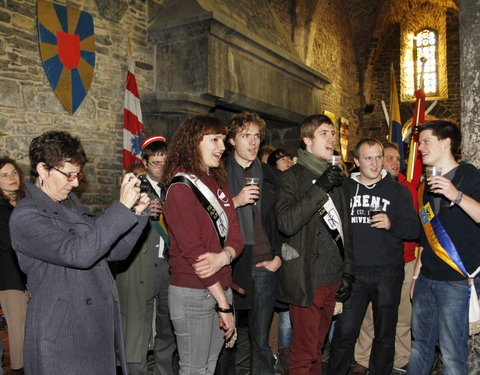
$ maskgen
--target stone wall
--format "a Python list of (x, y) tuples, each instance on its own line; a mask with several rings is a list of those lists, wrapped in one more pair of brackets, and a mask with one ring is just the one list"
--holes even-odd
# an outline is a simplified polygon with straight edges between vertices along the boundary
[[(36, 0), (0, 0), (0, 153), (14, 157), (28, 171), (28, 147), (32, 138), (48, 130), (66, 130), (80, 137), (90, 160), (85, 169), (87, 177), (78, 190), (84, 202), (97, 213), (116, 197), (121, 173), (121, 158), (123, 119), (123, 100), (128, 42), (130, 36), (136, 68), (136, 75), (142, 102), (147, 136), (159, 132), (170, 137), (189, 109), (175, 108), (174, 113), (165, 114), (153, 108), (158, 104), (155, 91), (159, 83), (156, 68), (159, 51), (149, 39), (149, 27), (162, 12), (163, 0), (57, 0), (58, 4), (71, 6), (93, 14), (96, 43), (96, 63), (93, 81), (85, 100), (73, 116), (66, 112), (58, 100), (45, 75), (40, 57), (37, 37)], [(295, 1), (288, 0), (264, 1), (261, 14), (255, 19), (256, 12), (239, 12), (237, 1), (214, 2), (223, 13), (239, 19), (234, 21), (247, 28), (252, 24), (256, 27), (258, 41), (265, 39), (293, 56), (297, 55), (299, 42), (294, 40), (295, 27), (300, 24), (311, 29), (308, 34), (314, 39), (305, 42), (304, 49), (313, 48), (305, 53), (311, 61), (307, 65), (321, 76), (325, 73), (332, 82), (312, 108), (305, 110), (304, 115), (326, 109), (336, 114), (338, 119), (342, 116), (348, 118), (354, 129), (359, 120), (356, 115), (358, 87), (356, 80), (357, 75), (351, 38), (345, 27), (347, 20), (340, 6), (331, 2), (311, 8), (320, 14), (329, 14), (328, 22), (304, 22), (295, 18)], [(285, 145), (293, 150), (298, 142), (298, 128), (295, 124), (302, 116), (294, 115), (299, 119), (284, 125), (279, 116), (268, 119), (274, 130), (270, 131), (270, 138), (279, 146)], [(257, 3), (252, 0), (242, 0), (242, 9), (254, 9)], [(299, 92), (289, 92), (292, 103), (299, 100)], [(261, 23), (267, 14), (266, 7), (270, 7), (269, 23)], [(281, 31), (276, 35), (268, 29), (276, 28)], [(170, 102), (173, 107), (180, 103)]]
[[(240, 81), (244, 78), (225, 64), (212, 62), (212, 55), (205, 70), (207, 76), (195, 78), (194, 84), (202, 83), (201, 90), (186, 92), (174, 91), (184, 87), (176, 83), (181, 77), (167, 75), (163, 46), (152, 36), (151, 29), (162, 13), (166, 3), (178, 4), (168, 0), (60, 0), (56, 2), (90, 12), (94, 18), (96, 45), (96, 64), (93, 82), (85, 100), (74, 115), (68, 114), (57, 99), (45, 75), (39, 55), (36, 26), (36, 0), (0, 0), (0, 151), (18, 159), (26, 168), (28, 145), (33, 137), (47, 130), (58, 129), (70, 131), (82, 139), (90, 161), (86, 167), (87, 178), (80, 190), (83, 200), (97, 212), (115, 197), (121, 172), (124, 82), (129, 35), (131, 39), (147, 135), (160, 132), (170, 138), (181, 120), (190, 113), (216, 111), (226, 118), (229, 110), (258, 109), (266, 115), (269, 125), (269, 140), (277, 146), (286, 146), (292, 151), (298, 142), (298, 123), (304, 115), (325, 110), (350, 120), (350, 149), (361, 136), (370, 135), (382, 138), (387, 131), (380, 105), (381, 98), (388, 103), (390, 62), (394, 62), (400, 88), (400, 13), (404, 19), (414, 9), (425, 2), (418, 0), (407, 2), (396, 0), (390, 2), (392, 8), (378, 13), (386, 19), (377, 20), (377, 30), (370, 40), (370, 48), (365, 56), (356, 51), (355, 35), (351, 33), (352, 15), (343, 1), (283, 0), (196, 0), (203, 9), (199, 21), (206, 13), (217, 12), (220, 16), (215, 18), (206, 48), (217, 57), (237, 58), (245, 45), (255, 45), (256, 58), (285, 72), (285, 78), (295, 72), (294, 79), (315, 88), (315, 94), (310, 96), (302, 89), (293, 88), (283, 89), (280, 84), (262, 85), (262, 75), (249, 72), (249, 82)], [(446, 11), (448, 97), (442, 101), (431, 114), (460, 120), (458, 11), (451, 0), (437, 0), (437, 4)], [(401, 107), (404, 122), (413, 108), (413, 102), (404, 102)], [(375, 104), (373, 114), (363, 113), (363, 102)], [(256, 102), (243, 95), (243, 86), (256, 95)], [(359, 71), (359, 59), (370, 63), (365, 71)], [(315, 77), (324, 77), (330, 84), (314, 83)], [(186, 65), (187, 74), (194, 74), (196, 67)], [(235, 108), (224, 108), (236, 100), (240, 101)], [(277, 97), (265, 95), (269, 90), (278, 92)], [(241, 26), (229, 31), (230, 22)], [(313, 102), (306, 106), (301, 95)], [(376, 13), (368, 13), (368, 19), (372, 20)], [(182, 0), (179, 4), (190, 3), (194, 0)], [(188, 100), (195, 108), (187, 107)], [(222, 74), (213, 76), (215, 70)], [(180, 11), (190, 12), (188, 7)], [(264, 96), (270, 100), (262, 102)]]
[[(369, 85), (371, 94), (370, 101), (374, 106), (374, 112), (364, 116), (364, 122), (362, 128), (362, 136), (367, 136), (385, 139), (388, 133), (388, 129), (381, 105), (381, 100), (385, 101), (387, 108), (389, 107), (390, 89), (390, 67), (393, 62), (397, 83), (397, 88), (399, 96), (402, 86), (405, 92), (405, 84), (401, 76), (405, 69), (402, 65), (401, 53), (405, 46), (403, 39), (408, 31), (417, 31), (425, 27), (437, 28), (443, 41), (440, 45), (439, 56), (439, 61), (443, 62), (443, 73), (440, 77), (443, 96), (435, 98), (426, 98), (426, 109), (433, 101), (438, 99), (438, 103), (429, 114), (435, 118), (446, 118), (460, 124), (460, 56), (458, 10), (446, 6), (450, 4), (418, 3), (410, 10), (405, 3), (396, 2), (390, 10), (391, 14), (386, 21), (389, 26), (384, 26), (382, 36), (379, 40), (375, 59), (372, 59), (368, 68), (371, 72)], [(402, 123), (411, 122), (415, 103), (407, 94), (402, 96), (400, 106)], [(395, 9), (397, 14), (402, 14), (403, 19), (401, 23), (397, 16), (392, 16)], [(417, 16), (418, 7), (422, 7), (422, 19)], [(430, 12), (426, 11), (424, 7), (429, 8)], [(444, 17), (440, 22), (439, 17)]]
[[(341, 117), (347, 118), (350, 122), (350, 135), (349, 148), (353, 148), (358, 139), (359, 131), (359, 86), (358, 79), (359, 75), (348, 16), (342, 1), (315, 2), (304, 0), (295, 1), (291, 0), (274, 0), (270, 2), (274, 10), (279, 13), (278, 19), (285, 29), (287, 34), (291, 36), (299, 54), (309, 66), (328, 78), (331, 83), (327, 85), (322, 93), (320, 107), (322, 111), (326, 110), (336, 115), (337, 126)], [(282, 138), (298, 137), (297, 129), (288, 129), (283, 131)], [(337, 150), (340, 144), (337, 142)]]
[[(306, 1), (299, 2), (286, 0), (262, 1), (245, 0), (239, 1), (195, 0), (185, 0), (179, 3), (167, 0), (159, 9), (156, 20), (149, 27), (149, 39), (156, 47), (156, 89), (148, 103), (147, 116), (157, 123), (151, 125), (172, 133), (170, 115), (181, 116), (182, 112), (192, 114), (209, 111), (228, 116), (228, 111), (253, 110), (267, 119), (267, 143), (295, 152), (299, 142), (298, 123), (308, 115), (326, 110), (350, 120), (353, 130), (357, 126), (358, 91), (356, 62), (346, 14), (343, 8), (337, 4)], [(324, 22), (325, 14), (329, 15), (329, 23)]]
[[(79, 189), (83, 201), (96, 212), (113, 200), (117, 193), (122, 161), (123, 99), (128, 38), (130, 36), (136, 63), (136, 74), (140, 93), (152, 90), (153, 74), (152, 61), (153, 55), (146, 38), (146, 4), (144, 0), (116, 1), (114, 8), (106, 6), (106, 1), (83, 0), (73, 1), (60, 0), (56, 2), (89, 12), (93, 15), (96, 41), (96, 63), (93, 81), (86, 98), (74, 115), (67, 113), (57, 98), (45, 75), (38, 49), (36, 15), (36, 0), (0, 0), (0, 154), (6, 154), (18, 160), (27, 172), (29, 142), (32, 138), (48, 130), (65, 130), (80, 137), (90, 161), (85, 168), (86, 178)], [(120, 8), (124, 11), (116, 14), (108, 10)]]
[(341, 6), (342, 2), (318, 2), (322, 4), (315, 11), (323, 15), (316, 25), (317, 28), (313, 45), (312, 62), (311, 66), (330, 78), (331, 84), (326, 87), (322, 96), (322, 108), (336, 114), (337, 125), (341, 117), (347, 118), (350, 122), (349, 146), (351, 150), (358, 140), (359, 130), (358, 112), (359, 108), (359, 89), (357, 63), (353, 47), (352, 36), (348, 27), (349, 23), (345, 9)]
[(361, 133), (363, 137), (372, 137), (384, 141), (388, 133), (388, 129), (382, 108), (381, 101), (385, 102), (387, 107), (389, 106), (390, 90), (390, 69), (392, 62), (395, 71), (397, 90), (400, 86), (400, 29), (398, 24), (392, 26), (388, 33), (384, 34), (380, 49), (372, 71), (371, 82), (370, 86), (372, 87), (371, 94), (369, 102), (374, 105), (373, 112), (364, 115), (364, 122)]

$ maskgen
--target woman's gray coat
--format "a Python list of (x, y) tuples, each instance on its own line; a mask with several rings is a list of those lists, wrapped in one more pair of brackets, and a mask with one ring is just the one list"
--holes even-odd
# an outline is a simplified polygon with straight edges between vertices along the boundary
[(73, 210), (52, 200), (32, 183), (27, 181), (27, 195), (19, 203), (11, 216), (10, 225), (12, 243), (17, 254), (21, 268), (27, 275), (27, 282), (31, 299), (28, 306), (24, 348), (25, 354), (25, 374), (30, 375), (116, 375), (116, 365), (122, 365), (123, 373), (127, 374), (118, 300), (116, 287), (107, 262), (124, 259), (132, 249), (148, 220), (148, 216), (137, 216), (119, 202), (115, 202), (99, 217), (92, 217), (74, 194), (69, 195)]

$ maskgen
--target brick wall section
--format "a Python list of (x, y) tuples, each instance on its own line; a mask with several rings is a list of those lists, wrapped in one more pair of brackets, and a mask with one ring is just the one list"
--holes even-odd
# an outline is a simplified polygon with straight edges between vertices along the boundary
[[(47, 79), (41, 62), (37, 40), (36, 1), (0, 0), (0, 154), (7, 154), (20, 162), (27, 173), (28, 148), (32, 138), (48, 130), (64, 130), (80, 136), (90, 162), (85, 166), (86, 180), (79, 189), (83, 202), (90, 206), (93, 211), (99, 211), (117, 196), (118, 182), (121, 175), (121, 157), (123, 118), (123, 97), (126, 72), (127, 34), (131, 36), (135, 59), (137, 63), (136, 72), (140, 93), (151, 89), (153, 78), (152, 64), (153, 54), (146, 41), (146, 1), (136, 0), (129, 1), (129, 6), (122, 19), (117, 22), (108, 20), (100, 15), (95, 0), (68, 1), (68, 5), (93, 14), (96, 40), (96, 63), (94, 77), (89, 91), (83, 103), (74, 115), (70, 115), (63, 109)], [(65, 6), (66, 2), (60, 0), (56, 2)]]
[(399, 25), (392, 25), (392, 27), (384, 37), (382, 43), (382, 47), (379, 51), (372, 73), (372, 92), (368, 102), (374, 105), (374, 111), (370, 114), (365, 114), (364, 119), (364, 123), (362, 128), (361, 137), (371, 137), (380, 139), (381, 141), (385, 140), (388, 130), (381, 104), (382, 99), (389, 107), (390, 89), (390, 67), (393, 62), (397, 81), (397, 90), (400, 86), (400, 30)]
[[(26, 167), (28, 146), (34, 136), (51, 129), (64, 129), (81, 137), (90, 161), (85, 169), (87, 179), (80, 189), (83, 201), (95, 211), (99, 211), (117, 195), (121, 166), (124, 79), (126, 74), (127, 36), (132, 37), (137, 79), (141, 95), (154, 92), (154, 50), (147, 40), (147, 24), (155, 12), (161, 11), (162, 0), (117, 0), (127, 11), (105, 14), (115, 1), (109, 0), (69, 0), (68, 5), (91, 13), (94, 18), (96, 42), (96, 64), (94, 78), (87, 97), (74, 115), (67, 114), (57, 99), (45, 76), (39, 55), (36, 26), (36, 0), (0, 0), (0, 154), (8, 154)], [(416, 7), (426, 4), (424, 0), (392, 0), (390, 9), (381, 11), (386, 20), (377, 23), (377, 30), (368, 41), (368, 52), (363, 54), (356, 40), (368, 38), (368, 30), (357, 23), (374, 18), (361, 1), (346, 9), (341, 1), (317, 2), (313, 5), (312, 0), (263, 0), (262, 4), (268, 4), (275, 19), (270, 21), (282, 26), (286, 33), (277, 36), (276, 45), (287, 47), (295, 46), (297, 54), (306, 59), (311, 67), (328, 77), (332, 83), (327, 86), (321, 98), (323, 108), (351, 121), (350, 142), (351, 148), (359, 138), (368, 135), (383, 138), (387, 130), (379, 100), (384, 99), (388, 104), (390, 62), (394, 63), (400, 88), (400, 24)], [(447, 117), (459, 120), (460, 115), (458, 14), (456, 3), (451, 0), (435, 0), (435, 4), (446, 9), (446, 55), (448, 71), (448, 98), (442, 101), (432, 113), (440, 117)], [(255, 0), (241, 0), (242, 6), (251, 10), (240, 14), (240, 21), (257, 25), (259, 34), (268, 35), (269, 26), (253, 20)], [(375, 111), (370, 115), (363, 115), (364, 122), (359, 126), (360, 96), (366, 94), (366, 102), (375, 103)], [(294, 144), (298, 138), (298, 129), (290, 128), (280, 133), (284, 144)], [(360, 87), (358, 67), (362, 61), (368, 61), (364, 84)], [(413, 104), (406, 102), (401, 105), (403, 121), (412, 112)], [(145, 115), (145, 124), (156, 122), (154, 114)], [(228, 0), (226, 4), (238, 9), (239, 2)], [(303, 15), (304, 9), (314, 9), (314, 14)], [(383, 2), (375, 0), (371, 2), (375, 7)], [(57, 0), (57, 3), (65, 5), (67, 0)], [(351, 28), (359, 33), (352, 35)], [(147, 125), (147, 133), (152, 130)], [(306, 19), (297, 19), (301, 15)]]
[[(399, 94), (402, 83), (401, 76), (402, 72), (401, 61), (402, 38), (409, 32), (417, 31), (425, 27), (437, 29), (439, 34), (443, 33), (442, 40), (439, 45), (439, 60), (444, 62), (445, 69), (440, 76), (440, 83), (444, 96), (438, 99), (438, 103), (429, 114), (437, 118), (447, 118), (460, 124), (460, 58), (458, 13), (456, 9), (441, 7), (448, 4), (414, 4), (412, 9), (407, 7), (407, 3), (396, 3), (396, 14), (401, 14), (403, 18), (402, 22), (398, 22), (398, 16), (387, 18), (389, 27), (383, 27), (384, 32), (381, 39), (377, 41), (377, 47), (375, 59), (371, 59), (368, 69), (371, 73), (369, 82), (370, 90), (370, 102), (375, 104), (374, 113), (365, 116), (361, 132), (363, 136), (369, 136), (384, 139), (388, 135), (388, 131), (380, 100), (384, 100), (388, 109), (390, 93), (390, 80), (389, 69), (393, 61)], [(410, 98), (404, 96), (401, 100), (401, 119), (403, 123), (411, 120), (415, 102)], [(427, 98), (426, 108), (435, 100)], [(422, 17), (418, 15), (419, 9), (414, 7), (420, 7)]]
[[(357, 113), (359, 105), (358, 95), (359, 91), (356, 58), (349, 26), (348, 16), (341, 2), (318, 2), (314, 9), (315, 14), (311, 23), (305, 25), (302, 20), (292, 20), (292, 3), (285, 0), (276, 0), (271, 3), (274, 10), (284, 12), (289, 12), (290, 18), (284, 14), (278, 18), (289, 33), (304, 36), (308, 33), (313, 39), (312, 50), (307, 52), (308, 59), (312, 61), (307, 62), (311, 67), (327, 77), (331, 82), (325, 89), (322, 95), (322, 108), (336, 114), (337, 124), (340, 118), (344, 117), (350, 120), (350, 145), (355, 145), (359, 120)], [(292, 131), (283, 131), (282, 136), (288, 141), (287, 137), (298, 137), (298, 132)], [(297, 7), (308, 7), (304, 1), (296, 2), (297, 10), (296, 14), (302, 14), (306, 11)], [(294, 32), (295, 27), (314, 27), (308, 32)], [(306, 49), (297, 40), (295, 44), (300, 51)], [(301, 42), (308, 43), (308, 39)]]

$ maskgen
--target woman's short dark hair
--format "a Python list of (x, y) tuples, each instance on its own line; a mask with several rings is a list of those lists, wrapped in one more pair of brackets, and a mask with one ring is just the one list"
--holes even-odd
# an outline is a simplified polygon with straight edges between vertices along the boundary
[[(12, 159), (6, 156), (4, 156), (0, 158), (0, 169), (4, 167), (7, 164), (12, 164), (14, 167), (19, 177), (20, 181), (20, 186), (16, 196), (16, 200), (17, 202), (22, 198), (25, 196), (25, 188), (23, 172), (22, 171), (18, 164)], [(1, 189), (0, 190), (0, 197), (8, 200), (8, 199), (5, 195)]]
[(292, 159), (292, 155), (289, 152), (284, 149), (277, 149), (270, 153), (270, 154), (268, 158), (267, 163), (273, 167), (276, 168), (276, 162), (280, 159), (284, 157), (288, 157), (288, 158)]
[(45, 163), (47, 170), (56, 167), (61, 168), (66, 162), (83, 167), (86, 163), (87, 159), (79, 138), (73, 136), (67, 132), (55, 131), (49, 131), (33, 139), (30, 145), (29, 151), (30, 165), (30, 175), (34, 178), (39, 177), (36, 168), (39, 163)]

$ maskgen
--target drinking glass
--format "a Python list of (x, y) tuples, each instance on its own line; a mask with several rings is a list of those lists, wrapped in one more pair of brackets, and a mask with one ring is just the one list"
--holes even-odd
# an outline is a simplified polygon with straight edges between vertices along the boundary
[[(442, 168), (440, 167), (430, 166), (426, 166), (425, 169), (425, 175), (427, 179), (427, 181), (432, 177), (437, 176), (441, 176), (442, 170)], [(431, 191), (432, 191), (431, 185), (429, 185), (428, 190)]]

